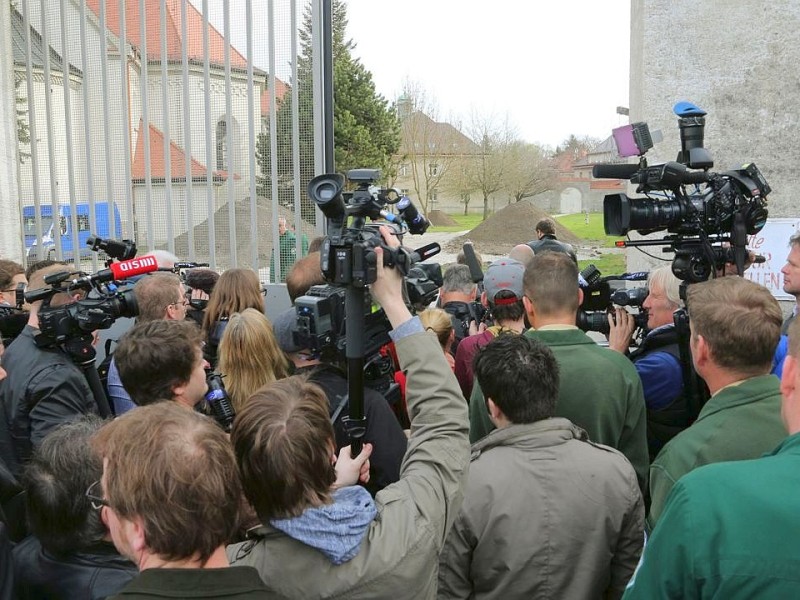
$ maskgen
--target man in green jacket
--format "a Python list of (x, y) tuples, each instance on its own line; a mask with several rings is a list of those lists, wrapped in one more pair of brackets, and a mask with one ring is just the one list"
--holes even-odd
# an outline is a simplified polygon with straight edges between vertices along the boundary
[(782, 316), (778, 303), (767, 289), (746, 279), (730, 276), (691, 285), (686, 296), (691, 323), (690, 348), (695, 369), (707, 384), (711, 395), (694, 424), (671, 440), (660, 452), (650, 469), (651, 504), (647, 527), (652, 531), (663, 512), (668, 495), (677, 480), (699, 466), (717, 462), (754, 459), (771, 450), (785, 437), (786, 432), (780, 416), (780, 400), (779, 379), (770, 373), (774, 353), (779, 339)]
[[(646, 412), (641, 381), (631, 362), (621, 354), (599, 346), (575, 325), (577, 311), (583, 297), (579, 287), (577, 265), (564, 253), (543, 253), (535, 256), (525, 271), (523, 304), (532, 327), (525, 335), (545, 343), (551, 349), (559, 365), (561, 381), (555, 415), (566, 418), (586, 431), (591, 441), (609, 446), (622, 452), (633, 466), (641, 489), (645, 490), (649, 463), (646, 430)], [(480, 385), (476, 381), (470, 400), (470, 440), (475, 442), (493, 430)]]
[[(789, 354), (785, 360), (780, 387), (782, 395), (781, 414), (789, 435), (768, 455), (762, 458), (703, 466), (682, 477), (672, 489), (657, 527), (648, 543), (640, 565), (624, 596), (628, 600), (662, 598), (724, 598), (728, 600), (759, 598), (800, 598), (800, 548), (792, 532), (796, 530), (800, 501), (797, 491), (800, 468), (800, 321), (790, 327)], [(735, 436), (739, 440), (746, 435), (741, 433)]]
[[(250, 532), (253, 540), (227, 548), (232, 564), (254, 566), (277, 598), (367, 598), (420, 599), (435, 598), (438, 556), (460, 507), (469, 463), (468, 424), (466, 407), (457, 382), (434, 335), (424, 331), (417, 317), (412, 318), (402, 299), (403, 278), (397, 270), (384, 267), (381, 248), (377, 248), (377, 280), (371, 287), (372, 297), (380, 303), (390, 321), (401, 367), (408, 372), (407, 402), (411, 421), (411, 434), (400, 471), (400, 480), (378, 492), (374, 500), (361, 488), (350, 484), (334, 490), (331, 459), (334, 437), (326, 398), (318, 387), (301, 381), (303, 394), (286, 393), (294, 377), (274, 383), (261, 390), (237, 416), (231, 436), (246, 495), (263, 525)], [(388, 246), (400, 245), (384, 226), (381, 231)]]

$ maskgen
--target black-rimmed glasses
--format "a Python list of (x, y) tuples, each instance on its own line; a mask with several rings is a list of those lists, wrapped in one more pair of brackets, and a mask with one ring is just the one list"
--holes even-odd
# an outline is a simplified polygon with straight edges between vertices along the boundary
[(101, 496), (96, 495), (95, 492), (99, 490), (100, 481), (98, 480), (91, 484), (87, 489), (85, 493), (85, 497), (89, 500), (92, 506), (96, 510), (100, 510), (104, 506), (110, 507), (109, 503), (106, 499)]

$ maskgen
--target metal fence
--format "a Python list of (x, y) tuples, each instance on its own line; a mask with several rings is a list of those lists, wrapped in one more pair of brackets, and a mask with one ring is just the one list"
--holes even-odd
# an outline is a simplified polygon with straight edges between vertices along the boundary
[(85, 244), (90, 235), (135, 240), (141, 252), (164, 248), (186, 260), (210, 263), (212, 267), (249, 266), (263, 273), (285, 271), (286, 256), (273, 256), (273, 240), (279, 239), (278, 216), (286, 217), (298, 257), (318, 229), (314, 212), (299, 210), (308, 174), (321, 171), (322, 160), (314, 142), (320, 136), (313, 111), (316, 95), (300, 97), (302, 86), (318, 91), (315, 72), (312, 50), (301, 46), (299, 33), (306, 21), (319, 22), (319, 0), (14, 0), (8, 32), (13, 52), (17, 119), (17, 177), (22, 249), (27, 261), (46, 258), (80, 261), (96, 270), (98, 257)]

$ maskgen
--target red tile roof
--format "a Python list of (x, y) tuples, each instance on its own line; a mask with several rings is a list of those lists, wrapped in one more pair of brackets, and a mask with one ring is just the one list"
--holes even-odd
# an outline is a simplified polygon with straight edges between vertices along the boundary
[[(271, 102), (271, 91), (266, 87), (262, 89), (260, 100), (261, 108), (261, 116), (268, 116)], [(276, 97), (279, 105), (284, 97), (288, 92), (290, 88), (285, 82), (276, 77), (275, 80), (276, 84)], [(266, 83), (270, 83), (268, 79)]]
[[(180, 60), (182, 56), (181, 49), (181, 0), (166, 0), (166, 18), (167, 55), (169, 60)], [(190, 60), (203, 61), (203, 16), (191, 3), (187, 1), (187, 55)], [(161, 56), (160, 18), (161, 14), (159, 0), (147, 0), (145, 13), (148, 59), (159, 60)], [(138, 0), (127, 0), (126, 5), (126, 37), (129, 43), (140, 49), (142, 44), (140, 32), (140, 13)], [(219, 31), (209, 24), (209, 57), (212, 64), (223, 65), (225, 41)], [(106, 25), (116, 36), (120, 36), (119, 2), (106, 0)], [(246, 69), (247, 63), (244, 56), (231, 45), (230, 50), (230, 63), (233, 68)], [(99, 17), (101, 0), (86, 0), (89, 8)]]
[[(166, 163), (164, 149), (164, 134), (150, 123), (149, 128), (150, 162), (151, 166), (151, 179), (159, 179), (164, 180), (166, 176)], [(133, 163), (131, 177), (133, 181), (145, 181), (145, 157), (144, 146), (143, 123), (140, 119), (138, 132), (139, 131)], [(170, 142), (170, 168), (172, 181), (185, 181), (185, 173), (186, 155), (182, 149), (173, 142)], [(193, 179), (206, 177), (207, 167), (192, 157), (191, 162), (191, 175)], [(216, 179), (227, 179), (227, 171), (215, 171), (212, 176)]]

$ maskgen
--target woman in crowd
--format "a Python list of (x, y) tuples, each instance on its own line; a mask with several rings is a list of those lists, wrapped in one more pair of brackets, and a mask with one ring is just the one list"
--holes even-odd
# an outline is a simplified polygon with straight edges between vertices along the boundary
[(226, 389), (237, 413), (242, 409), (247, 399), (267, 383), (289, 376), (289, 361), (278, 345), (271, 323), (262, 312), (249, 307), (243, 311), (230, 316), (219, 346), (219, 369), (223, 376)]
[(450, 367), (454, 369), (455, 365), (453, 356), (450, 351), (455, 335), (450, 315), (442, 309), (436, 308), (429, 308), (419, 313), (419, 317), (425, 330), (435, 332)]
[(216, 284), (210, 296), (203, 320), (203, 329), (206, 339), (205, 357), (214, 368), (216, 366), (217, 356), (217, 349), (228, 322), (229, 317), (235, 313), (241, 312), (248, 308), (252, 308), (264, 313), (264, 301), (261, 284), (255, 271), (245, 268), (232, 268), (223, 272)]

